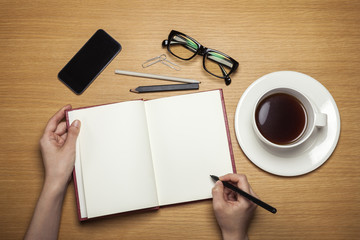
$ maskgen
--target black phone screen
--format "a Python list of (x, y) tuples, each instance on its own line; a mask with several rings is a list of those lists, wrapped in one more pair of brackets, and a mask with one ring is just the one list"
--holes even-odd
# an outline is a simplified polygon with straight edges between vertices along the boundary
[(96, 78), (102, 71), (112, 60), (121, 50), (121, 45), (103, 30), (99, 29), (85, 44), (65, 66), (59, 73), (58, 76), (59, 80), (61, 81), (77, 94), (81, 94)]

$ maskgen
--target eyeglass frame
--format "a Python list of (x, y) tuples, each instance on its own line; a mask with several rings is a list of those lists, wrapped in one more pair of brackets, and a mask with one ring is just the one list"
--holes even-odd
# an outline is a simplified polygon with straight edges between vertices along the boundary
[[(226, 85), (230, 85), (231, 81), (230, 74), (234, 72), (235, 72), (239, 65), (239, 63), (234, 59), (229, 56), (228, 55), (214, 49), (212, 49), (205, 47), (198, 42), (198, 41), (191, 37), (185, 34), (175, 30), (172, 30), (169, 35), (167, 40), (162, 41), (162, 46), (167, 48), (167, 49), (170, 53), (171, 54), (176, 57), (183, 60), (190, 60), (196, 56), (197, 55), (203, 56), (203, 68), (210, 74), (218, 78), (224, 79)], [(183, 58), (176, 55), (170, 50), (170, 46), (169, 41), (176, 35), (182, 35), (188, 38), (194, 42), (197, 46), (198, 48), (196, 52), (189, 58)], [(212, 73), (206, 68), (205, 62), (206, 56), (211, 52), (212, 52), (220, 54), (226, 57), (232, 62), (233, 66), (228, 74), (227, 74), (221, 65), (219, 65), (224, 76), (222, 77), (216, 75)]]

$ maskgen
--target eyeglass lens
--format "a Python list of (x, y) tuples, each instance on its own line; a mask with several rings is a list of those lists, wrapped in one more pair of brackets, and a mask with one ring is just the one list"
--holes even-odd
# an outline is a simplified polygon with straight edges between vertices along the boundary
[(185, 35), (175, 34), (170, 41), (169, 46), (169, 51), (173, 53), (176, 56), (180, 58), (185, 60), (189, 59), (194, 56), (197, 52), (199, 47), (198, 46), (195, 42), (186, 36)]
[(204, 66), (207, 71), (219, 77), (224, 77), (230, 72), (233, 67), (233, 63), (232, 62), (228, 57), (216, 52), (208, 52), (205, 57), (204, 62)]

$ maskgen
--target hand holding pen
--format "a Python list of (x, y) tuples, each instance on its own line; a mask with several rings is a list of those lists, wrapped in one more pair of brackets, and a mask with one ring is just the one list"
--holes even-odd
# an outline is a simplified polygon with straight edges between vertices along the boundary
[(215, 216), (222, 231), (223, 239), (247, 239), (247, 230), (257, 205), (251, 201), (241, 196), (223, 185), (222, 181), (230, 182), (234, 184), (239, 188), (251, 195), (258, 197), (255, 193), (248, 182), (246, 176), (242, 174), (228, 174), (220, 178), (221, 181), (217, 181), (212, 191), (213, 199), (213, 205)]

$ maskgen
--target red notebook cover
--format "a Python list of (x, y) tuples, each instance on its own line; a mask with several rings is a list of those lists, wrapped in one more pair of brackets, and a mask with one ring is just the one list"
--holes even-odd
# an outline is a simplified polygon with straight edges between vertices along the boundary
[[(226, 129), (227, 136), (230, 155), (233, 173), (236, 173), (236, 168), (234, 156), (232, 146), (231, 138), (229, 129), (229, 125), (227, 115), (224, 97), (223, 91), (222, 89), (218, 89), (220, 93), (224, 118)], [(79, 221), (84, 221), (89, 220), (89, 218), (85, 217), (81, 217), (80, 206), (79, 196), (78, 191), (78, 187), (76, 173), (75, 169), (74, 167), (73, 174), (74, 186), (76, 199), (77, 211)], [(152, 210), (156, 210), (160, 208), (160, 206), (156, 207), (126, 212), (118, 213), (92, 218), (90, 218), (90, 219), (94, 219), (112, 216), (114, 215), (125, 214), (136, 212), (140, 212)], [(90, 108), (100, 106), (112, 104), (114, 103), (108, 103), (106, 104), (96, 105), (84, 107), (76, 108), (66, 111), (66, 119), (67, 127), (69, 128), (70, 126), (68, 112), (77, 110), (82, 109)], [(173, 205), (177, 205), (182, 204), (184, 203), (179, 203), (175, 204), (171, 204)], [(199, 201), (203, 201), (201, 200), (197, 200)], [(198, 202), (194, 201), (192, 202)], [(208, 90), (211, 91), (213, 90)], [(188, 203), (190, 202), (185, 202)], [(169, 206), (171, 205), (166, 205)]]

